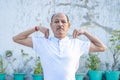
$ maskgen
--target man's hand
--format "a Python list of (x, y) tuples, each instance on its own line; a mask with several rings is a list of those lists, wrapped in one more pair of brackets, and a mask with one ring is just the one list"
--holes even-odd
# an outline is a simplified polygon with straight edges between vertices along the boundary
[(38, 26), (38, 30), (39, 30), (44, 34), (45, 38), (48, 38), (49, 36), (49, 29), (41, 26)]
[(73, 32), (72, 36), (74, 37), (72, 38), (76, 38), (80, 35), (84, 34), (85, 32), (85, 30), (76, 30), (76, 28)]

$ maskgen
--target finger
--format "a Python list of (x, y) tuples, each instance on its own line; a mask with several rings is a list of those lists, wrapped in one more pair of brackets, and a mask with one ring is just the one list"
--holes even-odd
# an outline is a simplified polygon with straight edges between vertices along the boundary
[(47, 31), (45, 33), (45, 38), (47, 38), (48, 40), (49, 34), (49, 29), (47, 29)]
[(47, 35), (47, 39), (49, 36), (49, 30), (48, 28)]
[(78, 37), (77, 36), (77, 30), (75, 28), (74, 33), (74, 38)]
[(78, 34), (77, 29), (75, 32), (75, 38), (77, 38)]
[(74, 39), (74, 32), (73, 30), (72, 36)]
[(74, 39), (75, 37), (75, 30), (74, 30), (72, 35), (73, 37)]

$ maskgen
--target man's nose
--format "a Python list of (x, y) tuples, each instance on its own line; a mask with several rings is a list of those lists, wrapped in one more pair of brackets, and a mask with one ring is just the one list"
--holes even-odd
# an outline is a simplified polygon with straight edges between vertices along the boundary
[(59, 20), (59, 25), (63, 25), (64, 24), (60, 21)]

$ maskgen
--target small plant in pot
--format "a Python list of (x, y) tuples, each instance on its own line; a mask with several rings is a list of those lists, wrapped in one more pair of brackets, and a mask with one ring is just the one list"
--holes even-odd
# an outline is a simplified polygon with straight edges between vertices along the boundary
[(6, 69), (8, 68), (8, 64), (6, 63), (8, 63), (6, 59), (7, 58), (9, 58), (12, 54), (13, 53), (12, 50), (6, 50), (5, 52), (5, 56), (4, 58), (1, 54), (0, 57), (0, 80), (5, 80), (7, 76), (6, 72), (7, 70)]
[(78, 63), (76, 68), (77, 70), (75, 75), (75, 79), (78, 80), (86, 80), (86, 71), (85, 64), (85, 60), (87, 56), (86, 55), (82, 55), (80, 58), (79, 63), (80, 63), (80, 67)]
[(40, 59), (40, 57), (38, 56), (35, 61), (36, 63), (34, 69), (34, 74), (31, 76), (33, 76), (33, 80), (43, 80), (43, 73), (41, 64)]
[(13, 58), (13, 51), (11, 50), (6, 50), (5, 53), (5, 59), (7, 63), (8, 68), (7, 66), (7, 72), (5, 80), (13, 80), (13, 76), (11, 74), (12, 71), (11, 71), (13, 68), (12, 62), (13, 64), (14, 62), (16, 59), (17, 58)]
[(101, 71), (100, 70), (100, 64), (101, 62), (97, 54), (93, 53), (89, 53), (89, 58), (88, 56), (87, 60), (85, 64), (88, 69), (89, 69), (88, 74), (89, 79), (92, 80), (102, 80), (102, 76), (103, 72)]
[(27, 57), (29, 56), (27, 52), (26, 54), (23, 49), (21, 49), (21, 53), (22, 59), (18, 61), (22, 61), (21, 62), (16, 68), (14, 67), (13, 66), (14, 74), (14, 80), (24, 80), (24, 79), (26, 76), (26, 74), (31, 72), (33, 70), (29, 67), (28, 63), (29, 65), (29, 62), (34, 58), (32, 57)]
[(10, 62), (12, 61), (10, 60), (12, 55), (13, 55), (13, 54), (12, 50), (6, 50), (4, 56), (0, 54), (0, 80), (13, 80), (13, 77), (12, 76), (8, 74), (10, 70), (9, 71), (9, 67), (12, 65), (9, 66), (9, 64), (10, 64), (15, 61)]
[(75, 76), (76, 80), (83, 80), (85, 76), (85, 74), (83, 73), (76, 72)]
[(4, 80), (5, 79), (7, 66), (5, 66), (5, 61), (4, 63), (3, 57), (4, 56), (0, 55), (0, 80)]
[(118, 80), (119, 78), (120, 72), (118, 70), (117, 66), (119, 66), (120, 54), (120, 30), (114, 30), (114, 32), (113, 30), (109, 39), (110, 44), (109, 49), (112, 55), (113, 61), (112, 65), (110, 67), (112, 68), (108, 71), (106, 71), (105, 76), (106, 80)]

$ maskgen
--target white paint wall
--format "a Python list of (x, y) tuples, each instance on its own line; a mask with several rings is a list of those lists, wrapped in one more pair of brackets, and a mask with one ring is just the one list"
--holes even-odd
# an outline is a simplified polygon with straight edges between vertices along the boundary
[[(18, 53), (20, 53), (20, 49), (23, 49), (31, 55), (35, 54), (33, 53), (35, 52), (31, 49), (15, 43), (12, 40), (12, 36), (13, 36), (29, 28), (31, 28), (35, 26), (36, 25), (42, 25), (49, 28), (50, 19), (52, 15), (53, 14), (57, 12), (63, 12), (67, 14), (68, 14), (71, 24), (71, 30), (69, 31), (69, 35), (72, 34), (73, 29), (78, 28), (78, 29), (83, 28), (84, 28), (90, 32), (90, 33), (99, 38), (107, 45), (108, 45), (108, 41), (109, 33), (114, 29), (120, 29), (120, 0), (0, 0), (0, 54), (3, 54), (5, 51), (6, 50), (10, 49), (13, 50), (15, 56), (18, 56)], [(103, 62), (109, 62), (111, 61), (111, 57), (108, 57), (109, 55), (108, 49), (107, 51), (99, 55), (102, 59)], [(39, 35), (39, 33), (35, 33), (34, 35)]]

